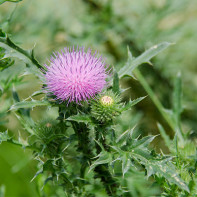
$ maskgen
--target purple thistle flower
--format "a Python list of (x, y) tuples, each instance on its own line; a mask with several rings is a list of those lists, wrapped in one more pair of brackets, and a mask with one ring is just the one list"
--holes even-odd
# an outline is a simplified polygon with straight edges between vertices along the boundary
[(51, 58), (49, 66), (45, 65), (47, 69), (44, 74), (46, 82), (47, 87), (47, 91), (52, 93), (58, 99), (62, 101), (68, 101), (68, 103), (74, 101), (78, 103), (83, 100), (85, 101), (93, 97), (98, 93), (102, 91), (106, 84), (107, 73), (105, 63), (101, 57), (97, 57), (97, 52), (93, 56), (89, 48), (86, 54), (83, 47), (75, 50), (73, 46), (73, 50), (66, 48), (60, 53), (54, 54), (54, 57)]

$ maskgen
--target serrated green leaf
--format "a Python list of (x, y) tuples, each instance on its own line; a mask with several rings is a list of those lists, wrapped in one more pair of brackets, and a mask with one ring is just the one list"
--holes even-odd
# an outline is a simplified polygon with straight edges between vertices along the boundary
[(89, 171), (93, 170), (96, 166), (103, 164), (110, 163), (112, 160), (111, 154), (105, 151), (102, 151), (98, 156), (100, 157), (95, 161), (93, 162), (89, 169)]
[(0, 145), (3, 141), (4, 142), (8, 140), (12, 138), (8, 135), (8, 131), (4, 131), (6, 132), (0, 132)]
[(119, 136), (118, 137), (116, 140), (116, 143), (118, 143), (122, 145), (127, 142), (125, 141), (129, 139), (130, 139), (132, 135), (135, 128), (134, 126), (132, 129), (129, 129), (127, 130)]
[(8, 135), (8, 131), (4, 131), (6, 132), (0, 132), (0, 144), (3, 142), (7, 142), (11, 143), (15, 145), (17, 145), (24, 148), (24, 147), (28, 147), (26, 145), (18, 141), (14, 140)]
[(148, 135), (150, 136), (143, 137), (142, 139), (138, 140), (134, 140), (133, 144), (132, 145), (132, 149), (137, 148), (143, 148), (143, 147), (147, 148), (150, 143), (154, 140), (156, 136)]
[(147, 172), (149, 177), (150, 176), (153, 174), (158, 174), (164, 177), (165, 177), (166, 180), (168, 180), (168, 182), (172, 184), (176, 184), (179, 188), (184, 190), (188, 192), (189, 192), (189, 189), (185, 182), (182, 180), (176, 172), (175, 166), (171, 163), (170, 162), (166, 162), (166, 160), (162, 160), (164, 161), (150, 161), (146, 164), (146, 168), (148, 172)]
[(40, 69), (44, 69), (44, 67), (40, 65), (36, 59), (35, 58), (33, 52), (33, 50), (25, 50), (21, 48), (12, 42), (8, 36), (1, 31), (2, 32), (0, 35), (0, 47), (4, 49), (5, 49), (5, 54), (3, 58), (17, 58), (24, 62), (26, 64), (27, 68), (28, 71), (29, 69), (31, 73), (32, 72), (37, 76), (40, 78), (42, 78), (42, 73), (41, 75)]
[(71, 116), (65, 120), (68, 120), (77, 122), (81, 122), (86, 124), (90, 123), (93, 124), (92, 120), (90, 116), (85, 114), (81, 115), (83, 114), (78, 114), (76, 115)]
[(18, 102), (12, 105), (9, 110), (11, 111), (15, 111), (22, 108), (31, 108), (39, 106), (50, 106), (50, 103), (48, 101), (42, 100), (44, 101), (33, 100), (31, 101), (24, 101)]
[(21, 1), (23, 0), (0, 0), (0, 5), (6, 2), (12, 2), (16, 3)]
[(139, 163), (144, 165), (148, 162), (146, 161), (153, 159), (153, 156), (151, 155), (149, 150), (148, 149), (134, 148), (136, 149), (132, 149), (131, 156), (131, 158), (133, 158), (138, 161), (139, 161)]
[(130, 154), (128, 153), (124, 153), (122, 157), (121, 156), (122, 164), (122, 170), (123, 178), (124, 176), (128, 171), (130, 168), (132, 164), (130, 158)]
[(11, 58), (4, 58), (5, 52), (4, 54), (5, 50), (2, 48), (0, 48), (0, 71), (1, 71), (13, 65), (14, 63), (13, 59), (12, 61)]
[(169, 161), (173, 158), (170, 157), (160, 160), (153, 157), (148, 150), (143, 150), (139, 148), (135, 149), (134, 149), (130, 155), (132, 156), (130, 157), (138, 161), (139, 163), (144, 165), (147, 171), (147, 177), (156, 174), (165, 178), (168, 182), (172, 184), (176, 184), (180, 189), (183, 189), (189, 192), (189, 188), (188, 187), (185, 183), (178, 175), (176, 172), (176, 167)]
[(20, 115), (15, 114), (18, 119), (23, 126), (26, 131), (31, 134), (34, 134), (34, 132), (31, 126), (31, 121), (30, 123), (31, 119), (28, 118)]
[(38, 175), (43, 173), (43, 169), (40, 169), (40, 171), (39, 169), (31, 180), (30, 182), (32, 182)]
[(145, 95), (144, 97), (140, 97), (134, 100), (128, 102), (121, 110), (122, 112), (128, 110), (133, 106), (140, 102), (141, 101), (145, 98), (147, 97)]
[(152, 58), (162, 51), (164, 50), (172, 44), (167, 42), (166, 42), (162, 42), (164, 43), (161, 43), (152, 47), (136, 58), (133, 58), (130, 52), (128, 50), (129, 55), (128, 60), (128, 64), (126, 64), (123, 68), (122, 67), (118, 73), (120, 78), (121, 78), (126, 75), (132, 76), (132, 73), (135, 68), (140, 65), (144, 63), (150, 63), (151, 58)]

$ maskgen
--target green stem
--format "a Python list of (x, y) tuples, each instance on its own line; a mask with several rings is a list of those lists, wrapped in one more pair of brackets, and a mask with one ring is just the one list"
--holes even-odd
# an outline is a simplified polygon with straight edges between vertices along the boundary
[[(116, 194), (116, 189), (118, 186), (116, 182), (111, 175), (106, 164), (100, 164), (102, 165), (98, 165), (94, 170), (96, 172), (98, 177), (101, 178), (102, 182), (104, 183), (105, 189), (108, 195), (110, 196), (114, 196), (115, 192)], [(106, 145), (105, 138), (103, 138), (98, 134), (103, 133), (104, 135), (106, 127), (103, 125), (101, 126), (100, 126), (95, 129), (96, 133), (96, 140), (100, 142), (103, 146), (105, 150), (105, 151), (109, 152), (110, 151), (108, 146)], [(96, 146), (97, 153), (98, 155), (101, 151), (101, 149), (99, 145), (98, 144), (94, 145)]]
[(183, 135), (178, 128), (177, 130), (176, 127), (173, 122), (173, 120), (168, 114), (167, 115), (163, 106), (149, 85), (146, 80), (138, 69), (137, 68), (133, 71), (135, 75), (145, 90), (148, 94), (159, 111), (168, 124), (172, 129), (172, 130), (176, 132), (178, 136), (182, 143), (184, 140)]

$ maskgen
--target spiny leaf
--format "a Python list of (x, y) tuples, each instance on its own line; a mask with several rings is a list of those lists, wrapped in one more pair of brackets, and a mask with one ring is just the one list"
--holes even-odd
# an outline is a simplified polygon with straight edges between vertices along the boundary
[(27, 145), (20, 142), (16, 140), (14, 140), (8, 135), (8, 131), (4, 131), (6, 132), (0, 132), (0, 144), (3, 142), (7, 142), (11, 143), (15, 145), (17, 145), (24, 148), (25, 147), (27, 147)]
[(145, 98), (147, 97), (145, 95), (144, 97), (140, 97), (134, 100), (128, 102), (121, 110), (122, 112), (127, 110), (131, 108), (131, 107), (135, 105), (141, 101)]
[(122, 68), (120, 70), (118, 73), (120, 78), (121, 78), (126, 75), (131, 76), (132, 76), (132, 72), (135, 68), (143, 63), (150, 63), (150, 59), (152, 58), (165, 49), (171, 45), (171, 43), (166, 42), (162, 42), (164, 43), (161, 43), (152, 47), (136, 58), (133, 58), (130, 51), (128, 50), (129, 55), (128, 59), (128, 63)]
[(124, 176), (130, 168), (132, 164), (130, 158), (130, 154), (128, 153), (124, 153), (122, 157), (121, 156), (122, 164), (122, 170), (123, 178)]
[(22, 118), (22, 115), (18, 114), (20, 115), (15, 114), (18, 119), (23, 126), (26, 131), (31, 134), (34, 134), (34, 132), (31, 126), (31, 122), (30, 121), (32, 120), (24, 116)]
[(7, 130), (4, 132), (0, 132), (0, 144), (3, 142), (8, 140), (12, 138), (8, 135), (8, 131)]
[(132, 145), (132, 148), (137, 148), (148, 147), (149, 144), (154, 140), (156, 136), (148, 135), (150, 136), (143, 137), (143, 138), (139, 140), (135, 140)]
[(181, 189), (183, 189), (189, 193), (189, 189), (185, 182), (180, 178), (176, 172), (176, 170), (173, 164), (169, 162), (165, 162), (167, 161), (165, 160), (161, 161), (149, 161), (146, 165), (146, 167), (148, 172), (148, 176), (151, 176), (153, 174), (158, 174), (166, 178), (171, 184), (175, 184)]
[(39, 106), (50, 106), (50, 103), (48, 101), (42, 100), (44, 101), (33, 100), (31, 101), (24, 101), (18, 102), (12, 105), (9, 110), (14, 111), (15, 111), (22, 108), (31, 108)]
[(44, 67), (40, 65), (36, 59), (35, 58), (33, 52), (33, 50), (25, 50), (21, 48), (12, 42), (8, 36), (5, 33), (4, 34), (0, 28), (0, 47), (4, 49), (5, 49), (5, 54), (3, 58), (17, 58), (21, 60), (26, 64), (27, 68), (28, 71), (29, 69), (31, 73), (32, 72), (37, 76), (40, 78), (42, 78), (42, 75), (39, 69), (44, 69)]
[(155, 174), (163, 177), (167, 180), (172, 184), (176, 184), (180, 189), (183, 189), (189, 192), (189, 188), (188, 187), (185, 183), (178, 175), (176, 172), (176, 168), (175, 167), (170, 161), (172, 158), (170, 157), (163, 159), (162, 160), (158, 158), (157, 159), (152, 156), (148, 150), (143, 150), (139, 148), (135, 149), (134, 149), (131, 154), (130, 154), (133, 159), (137, 160), (140, 164), (144, 165), (147, 171), (147, 175), (148, 177)]
[(125, 141), (128, 140), (130, 138), (131, 138), (132, 135), (135, 128), (134, 126), (132, 129), (129, 129), (127, 130), (123, 133), (117, 138), (116, 143), (120, 143), (121, 145), (127, 142)]
[(66, 119), (68, 120), (78, 122), (82, 122), (86, 124), (90, 123), (93, 124), (93, 123), (90, 116), (85, 114), (83, 114), (83, 115), (78, 113), (77, 115), (70, 116), (70, 117)]
[(0, 71), (1, 71), (13, 65), (14, 63), (13, 59), (12, 61), (11, 58), (4, 58), (5, 52), (4, 54), (5, 50), (2, 48), (0, 48)]
[(99, 158), (95, 161), (93, 163), (90, 167), (89, 171), (93, 170), (96, 166), (103, 164), (110, 163), (112, 160), (111, 154), (105, 151), (103, 151), (99, 154)]
[(30, 182), (32, 182), (38, 175), (43, 173), (43, 169), (40, 169), (40, 171), (39, 169), (31, 180)]

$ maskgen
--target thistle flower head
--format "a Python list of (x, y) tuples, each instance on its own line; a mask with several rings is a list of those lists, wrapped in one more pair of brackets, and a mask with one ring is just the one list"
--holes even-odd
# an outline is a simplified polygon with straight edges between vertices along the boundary
[(45, 73), (45, 77), (46, 81), (47, 91), (55, 95), (58, 100), (71, 102), (73, 101), (77, 103), (87, 100), (93, 97), (98, 93), (101, 92), (106, 85), (106, 80), (107, 76), (106, 65), (101, 57), (97, 57), (97, 53), (92, 54), (90, 48), (86, 53), (83, 48), (70, 50), (69, 48), (65, 48), (61, 53), (57, 53), (51, 58), (49, 66), (45, 65), (47, 69)]

